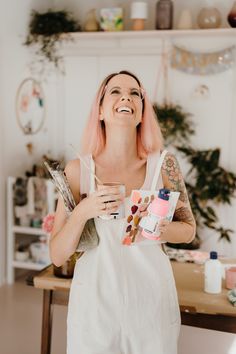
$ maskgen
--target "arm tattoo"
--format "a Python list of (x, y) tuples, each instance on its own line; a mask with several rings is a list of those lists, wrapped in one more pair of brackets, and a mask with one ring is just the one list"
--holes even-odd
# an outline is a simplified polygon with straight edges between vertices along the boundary
[(188, 203), (188, 198), (185, 185), (180, 169), (178, 162), (174, 155), (168, 153), (163, 163), (162, 169), (167, 176), (172, 187), (171, 189), (174, 191), (178, 191), (180, 192), (180, 196), (179, 198), (182, 202), (187, 203)]
[(193, 219), (192, 215), (190, 211), (187, 207), (182, 207), (177, 209), (176, 209), (174, 214), (173, 221), (177, 221), (190, 223), (194, 220)]

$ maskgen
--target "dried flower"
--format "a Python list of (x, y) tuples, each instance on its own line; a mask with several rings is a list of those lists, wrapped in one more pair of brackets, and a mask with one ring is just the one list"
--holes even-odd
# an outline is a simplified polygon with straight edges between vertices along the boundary
[(53, 228), (55, 218), (55, 214), (53, 213), (49, 214), (47, 214), (43, 219), (42, 227), (43, 231), (45, 231), (47, 233), (51, 233), (51, 232)]

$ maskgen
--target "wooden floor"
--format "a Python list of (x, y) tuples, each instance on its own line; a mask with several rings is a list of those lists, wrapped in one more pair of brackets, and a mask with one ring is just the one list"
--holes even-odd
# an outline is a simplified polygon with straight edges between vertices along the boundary
[[(42, 303), (42, 291), (26, 285), (23, 279), (16, 281), (14, 285), (10, 286), (7, 285), (0, 287), (0, 354), (40, 354), (41, 317)], [(236, 354), (236, 336), (231, 334), (194, 328), (186, 326), (182, 326), (181, 331), (178, 354), (207, 354), (211, 353), (218, 354)], [(67, 308), (63, 306), (55, 306), (53, 321), (52, 348), (51, 354), (66, 354), (66, 318)]]
[[(42, 305), (42, 291), (26, 285), (22, 279), (11, 286), (4, 285), (3, 287), (0, 287), (0, 354), (40, 354), (41, 317)], [(66, 314), (67, 308), (63, 306), (55, 306), (53, 322), (52, 349), (52, 354), (66, 354)]]

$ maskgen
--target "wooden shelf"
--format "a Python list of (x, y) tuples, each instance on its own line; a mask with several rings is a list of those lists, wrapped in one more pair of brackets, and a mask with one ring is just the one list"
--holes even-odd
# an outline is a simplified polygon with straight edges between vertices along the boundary
[(40, 228), (29, 227), (17, 226), (13, 226), (13, 232), (19, 233), (20, 234), (24, 234), (35, 235), (42, 236), (40, 235), (46, 236), (47, 234)]
[(31, 261), (18, 261), (14, 260), (12, 263), (12, 266), (15, 268), (27, 269), (32, 270), (41, 270), (50, 264), (49, 262), (48, 264), (42, 263), (38, 263)]
[(167, 37), (198, 36), (207, 36), (205, 35), (214, 36), (236, 36), (236, 28), (228, 28), (206, 29), (201, 29), (179, 30), (175, 29), (171, 30), (154, 30), (132, 31), (133, 30), (127, 31), (108, 31), (104, 32), (100, 31), (94, 32), (74, 32), (69, 34), (71, 38), (75, 40), (78, 39), (106, 39), (113, 38), (111, 39), (139, 38), (150, 38)]
[[(47, 236), (48, 234), (40, 228), (32, 227), (26, 227), (18, 225), (15, 225), (14, 200), (14, 196), (13, 192), (14, 188), (14, 184), (16, 180), (16, 177), (9, 176), (7, 183), (7, 228), (8, 232), (7, 239), (7, 280), (8, 284), (13, 284), (15, 277), (15, 268), (18, 268), (32, 270), (41, 270), (49, 264), (49, 258), (38, 258), (46, 261), (47, 263), (43, 262), (37, 263), (31, 258), (24, 261), (20, 261), (16, 259), (15, 253), (17, 249), (17, 242), (19, 247), (22, 241), (22, 244), (27, 247), (35, 241), (35, 236), (39, 237), (42, 236)], [(57, 198), (57, 194), (55, 192), (55, 186), (50, 180), (46, 180), (46, 186), (47, 194), (46, 198), (47, 204), (47, 212), (52, 214), (55, 210), (55, 199)], [(27, 235), (27, 239), (21, 240), (22, 235)]]
[(206, 50), (211, 51), (220, 50), (224, 47), (228, 47), (236, 44), (236, 28), (219, 28), (217, 29), (202, 29), (180, 30), (148, 30), (138, 31), (90, 32), (76, 32), (62, 35), (60, 39), (65, 39), (69, 38), (69, 40), (62, 41), (61, 52), (61, 56), (74, 56), (93, 55), (98, 56), (111, 55), (134, 54), (138, 55), (145, 54), (160, 54), (162, 51), (163, 41), (165, 41), (167, 47), (172, 44), (176, 44), (197, 51)]

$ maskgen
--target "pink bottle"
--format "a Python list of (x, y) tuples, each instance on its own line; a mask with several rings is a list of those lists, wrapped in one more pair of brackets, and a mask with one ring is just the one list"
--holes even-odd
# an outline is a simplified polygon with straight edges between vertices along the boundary
[(158, 198), (157, 196), (151, 203), (147, 209), (148, 213), (148, 215), (147, 216), (142, 218), (139, 225), (143, 229), (141, 233), (143, 237), (145, 237), (152, 240), (157, 240), (160, 238), (160, 234), (158, 228), (159, 221), (165, 218), (168, 214), (169, 208), (169, 198), (170, 190), (164, 188), (159, 190)]

